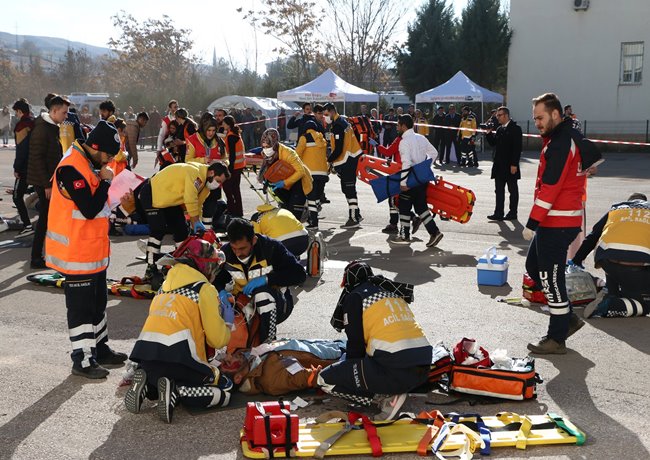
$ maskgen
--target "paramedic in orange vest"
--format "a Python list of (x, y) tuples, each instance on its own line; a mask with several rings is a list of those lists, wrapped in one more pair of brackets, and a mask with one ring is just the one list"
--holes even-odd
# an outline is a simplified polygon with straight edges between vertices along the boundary
[(114, 174), (106, 165), (120, 150), (119, 136), (113, 125), (101, 120), (84, 143), (75, 141), (57, 166), (52, 193), (45, 244), (45, 260), (47, 266), (65, 275), (65, 293), (69, 334), (72, 345), (72, 374), (94, 379), (104, 378), (110, 373), (103, 365), (120, 365), (126, 360), (127, 355), (113, 351), (108, 345), (106, 310), (107, 299), (106, 272), (109, 263), (110, 245), (108, 234), (110, 210), (107, 204), (108, 191)]
[(226, 130), (225, 142), (228, 159), (230, 175), (230, 179), (223, 184), (223, 188), (227, 199), (228, 212), (231, 216), (238, 217), (243, 217), (243, 209), (240, 186), (241, 175), (246, 164), (245, 157), (245, 147), (242, 139), (240, 130), (235, 121), (234, 117), (228, 115), (223, 118), (223, 125)]
[[(216, 135), (218, 126), (216, 120), (212, 114), (207, 111), (204, 117), (203, 117), (198, 131), (187, 138), (186, 161), (209, 165), (218, 162), (226, 162), (226, 157), (220, 148), (220, 143)], [(211, 190), (203, 205), (201, 220), (206, 227), (211, 228), (214, 215), (217, 209), (218, 202), (222, 197), (221, 186), (216, 189)]]

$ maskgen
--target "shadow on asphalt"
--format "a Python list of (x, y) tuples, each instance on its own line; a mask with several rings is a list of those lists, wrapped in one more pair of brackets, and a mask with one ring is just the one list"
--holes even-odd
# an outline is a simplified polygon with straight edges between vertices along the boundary
[(594, 318), (587, 320), (591, 326), (598, 329), (640, 351), (646, 354), (650, 354), (650, 334), (647, 333), (650, 326), (650, 317), (623, 318)]
[(11, 289), (7, 288), (20, 279), (24, 281), (28, 273), (37, 272), (29, 269), (29, 263), (31, 256), (31, 247), (27, 248), (16, 248), (0, 249), (0, 270), (2, 270), (13, 265), (22, 263), (18, 274), (0, 281), (0, 291), (1, 297), (5, 297), (17, 291), (25, 289), (25, 285), (21, 284)]
[[(81, 389), (84, 384), (89, 384), (88, 380), (83, 378), (70, 375), (63, 381), (8, 422), (0, 427), (0, 444), (3, 454), (8, 456), (2, 458), (11, 458), (12, 454), (20, 444), (24, 441), (43, 423), (59, 409), (59, 407), (68, 402)], [(97, 383), (102, 384), (106, 380), (98, 380)]]
[[(648, 458), (648, 452), (637, 435), (604, 412), (600, 411), (590, 395), (587, 380), (589, 370), (596, 366), (593, 362), (574, 351), (570, 350), (568, 354), (559, 356), (542, 356), (535, 359), (548, 359), (556, 368), (559, 372), (557, 376), (546, 383), (546, 390), (548, 394), (561, 408), (563, 413), (582, 430), (587, 434), (587, 445), (597, 443), (601, 446), (604, 452), (609, 447), (616, 447), (615, 451), (619, 452), (624, 448), (625, 458), (634, 459)], [(566, 448), (557, 447), (544, 450), (544, 454), (551, 456), (557, 449), (557, 454), (572, 459), (585, 459), (584, 455), (579, 448), (574, 450)], [(613, 372), (612, 379), (612, 398), (616, 398), (616, 377)]]

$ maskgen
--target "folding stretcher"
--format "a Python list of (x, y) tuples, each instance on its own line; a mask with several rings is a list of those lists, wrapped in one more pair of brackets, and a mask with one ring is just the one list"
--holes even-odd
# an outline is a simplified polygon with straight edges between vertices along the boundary
[[(156, 291), (152, 290), (150, 284), (144, 284), (140, 278), (136, 277), (126, 277), (119, 280), (107, 279), (107, 293), (110, 295), (130, 297), (138, 299), (151, 299), (156, 295)], [(27, 276), (27, 280), (36, 284), (60, 288), (64, 288), (65, 276), (58, 273), (48, 273), (46, 274), (32, 274)]]

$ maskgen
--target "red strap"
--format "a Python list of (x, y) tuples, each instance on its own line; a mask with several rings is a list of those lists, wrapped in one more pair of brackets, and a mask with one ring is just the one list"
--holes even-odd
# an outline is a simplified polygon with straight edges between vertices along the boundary
[(140, 285), (144, 284), (141, 278), (137, 276), (132, 276), (134, 277), (125, 277), (121, 279), (120, 284), (127, 284)]
[(122, 296), (121, 295), (118, 288), (119, 284), (115, 283), (110, 286), (110, 289), (113, 295), (120, 296)]
[(348, 416), (350, 424), (355, 424), (356, 421), (360, 420), (364, 429), (366, 432), (368, 441), (370, 445), (372, 452), (372, 457), (379, 457), (383, 455), (381, 441), (377, 434), (377, 428), (370, 420), (367, 416), (359, 413), (353, 412), (349, 412)]
[(133, 298), (140, 299), (144, 299), (145, 297), (138, 292), (135, 287), (135, 285), (134, 284), (131, 288), (131, 294)]
[(430, 444), (436, 436), (441, 427), (445, 422), (444, 416), (437, 410), (434, 410), (429, 412), (424, 411), (419, 414), (417, 418), (428, 419), (433, 419), (433, 424), (429, 425), (423, 436), (418, 444), (417, 450), (418, 456), (427, 456)]

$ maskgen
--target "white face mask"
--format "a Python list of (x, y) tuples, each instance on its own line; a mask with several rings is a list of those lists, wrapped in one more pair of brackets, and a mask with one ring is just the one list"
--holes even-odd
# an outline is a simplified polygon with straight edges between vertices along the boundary
[(207, 188), (210, 190), (215, 190), (219, 188), (220, 186), (219, 182), (217, 182), (216, 178), (211, 181), (212, 182), (207, 182)]
[(244, 264), (247, 264), (250, 260), (252, 257), (252, 252), (250, 255), (244, 258), (241, 258), (237, 257), (240, 262)]
[(323, 117), (324, 119), (327, 124), (331, 124), (332, 122), (331, 117), (328, 115), (326, 115)]
[(263, 148), (263, 152), (265, 156), (270, 157), (272, 157), (275, 152), (273, 148), (271, 147), (267, 148)]

